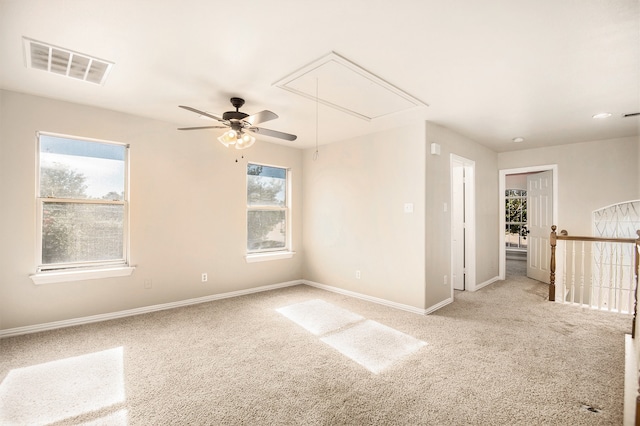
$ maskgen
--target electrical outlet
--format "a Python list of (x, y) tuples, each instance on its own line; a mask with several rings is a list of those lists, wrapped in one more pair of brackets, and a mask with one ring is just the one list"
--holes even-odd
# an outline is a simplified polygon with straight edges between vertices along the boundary
[(144, 288), (147, 289), (151, 289), (152, 287), (152, 280), (150, 279), (145, 279), (144, 282)]
[(355, 273), (356, 280), (357, 279), (361, 279), (361, 271), (359, 270), (358, 269)]
[(202, 273), (202, 277), (201, 278), (202, 282), (206, 282), (208, 281), (208, 277), (207, 273)]

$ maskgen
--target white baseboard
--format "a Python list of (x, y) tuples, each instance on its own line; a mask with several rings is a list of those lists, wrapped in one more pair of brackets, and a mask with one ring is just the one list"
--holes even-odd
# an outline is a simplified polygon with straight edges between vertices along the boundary
[(454, 299), (453, 298), (449, 298), (437, 303), (437, 304), (430, 307), (425, 310), (425, 314), (429, 314), (434, 312), (443, 307), (451, 303), (453, 303)]
[(403, 304), (355, 292), (307, 280), (302, 280), (302, 283), (314, 287), (324, 290), (345, 295), (367, 301), (402, 310), (418, 314), (424, 315), (430, 312), (424, 309), (417, 308), (413, 306)]
[(191, 305), (240, 296), (303, 284), (303, 280), (296, 280), (272, 285), (268, 285), (249, 289), (230, 292), (156, 305), (149, 306), (121, 311), (52, 322), (22, 327), (18, 327), (4, 330), (0, 330), (0, 339), (3, 338), (39, 332), (68, 327), (92, 323), (137, 315)]
[(343, 289), (306, 280), (295, 280), (277, 284), (224, 293), (167, 303), (108, 313), (65, 320), (8, 329), (0, 331), (0, 339), (15, 336), (86, 324), (110, 320), (153, 312), (214, 301), (224, 299), (304, 284), (324, 290), (345, 295), (363, 300), (406, 311), (422, 315), (431, 313), (453, 302), (450, 298), (426, 309), (419, 308)]
[(499, 275), (481, 283), (476, 285), (474, 289), (470, 291), (476, 291), (491, 284), (500, 280), (500, 279)]

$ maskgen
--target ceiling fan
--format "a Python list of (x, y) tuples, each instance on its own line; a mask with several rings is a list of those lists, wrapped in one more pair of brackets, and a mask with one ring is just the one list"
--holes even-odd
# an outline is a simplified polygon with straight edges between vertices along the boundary
[(250, 132), (286, 140), (291, 141), (296, 140), (297, 136), (295, 135), (254, 126), (258, 124), (278, 118), (278, 115), (268, 110), (264, 110), (255, 114), (251, 115), (239, 111), (239, 108), (243, 106), (245, 102), (243, 98), (233, 97), (229, 100), (236, 111), (230, 111), (223, 113), (222, 117), (218, 116), (187, 106), (179, 105), (179, 107), (220, 122), (223, 126), (206, 126), (179, 128), (177, 130), (192, 130), (226, 128), (230, 128), (224, 134), (217, 138), (221, 143), (227, 147), (234, 145), (236, 149), (247, 149), (255, 143), (255, 138)]

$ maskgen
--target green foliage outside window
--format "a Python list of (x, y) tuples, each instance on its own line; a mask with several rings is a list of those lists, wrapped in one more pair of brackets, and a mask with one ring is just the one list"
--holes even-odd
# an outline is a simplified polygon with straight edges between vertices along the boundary
[(125, 260), (125, 217), (126, 145), (85, 140), (42, 133), (39, 137), (39, 167), (38, 194), (41, 204), (41, 219), (39, 230), (41, 241), (41, 269), (56, 269), (83, 265)]
[(247, 203), (248, 207), (247, 218), (247, 229), (248, 233), (247, 248), (251, 252), (276, 250), (286, 248), (287, 194), (286, 169), (253, 164), (249, 164), (247, 168)]
[[(43, 204), (42, 219), (42, 264), (51, 264), (104, 260), (122, 259), (123, 205), (69, 203), (47, 202)], [(67, 198), (86, 198), (85, 175), (57, 164), (55, 168), (41, 168), (41, 188), (43, 192), (53, 194), (63, 194)], [(123, 194), (109, 192), (102, 199), (115, 200), (122, 199)]]
[(526, 238), (528, 233), (527, 226), (527, 205), (526, 190), (516, 189), (509, 189), (505, 191), (505, 231), (507, 238), (507, 246), (512, 247), (526, 247)]

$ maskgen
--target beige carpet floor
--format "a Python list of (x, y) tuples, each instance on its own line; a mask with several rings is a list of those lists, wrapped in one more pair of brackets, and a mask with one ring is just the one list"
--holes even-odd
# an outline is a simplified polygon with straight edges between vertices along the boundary
[(521, 264), (510, 263), (508, 278), (476, 292), (455, 292), (455, 302), (428, 316), (418, 315), (302, 285), (294, 287), (105, 322), (4, 339), (0, 343), (0, 424), (186, 425), (622, 425), (624, 352), (624, 334), (630, 332), (631, 317), (564, 306), (546, 301), (547, 286), (521, 276)]

